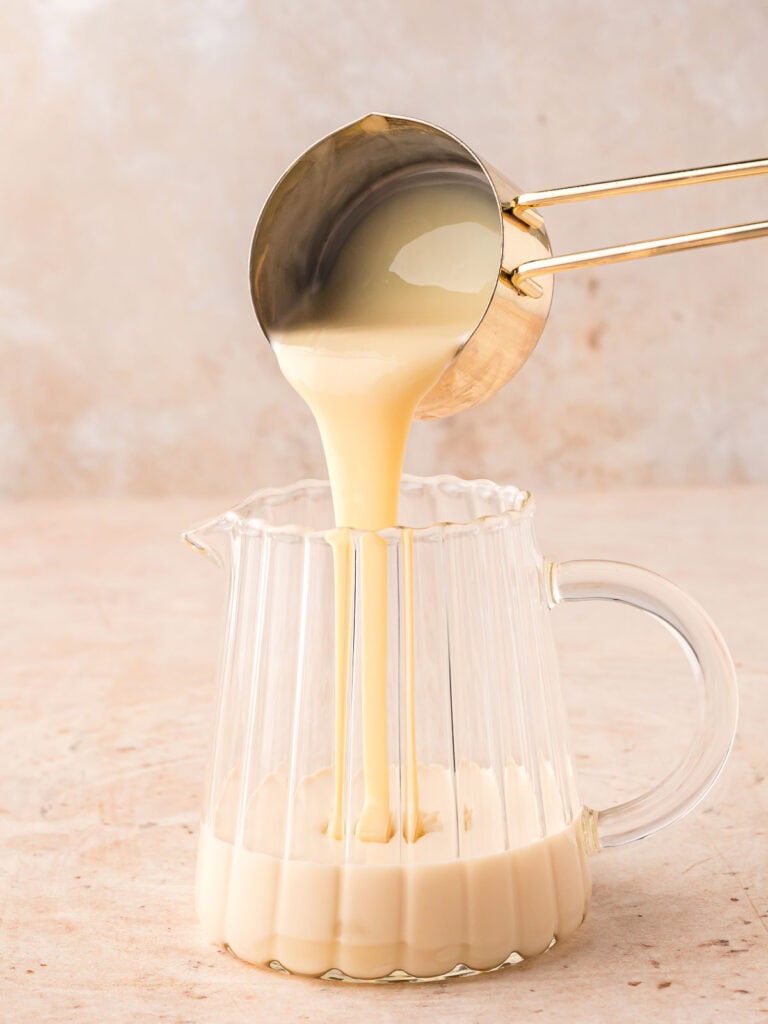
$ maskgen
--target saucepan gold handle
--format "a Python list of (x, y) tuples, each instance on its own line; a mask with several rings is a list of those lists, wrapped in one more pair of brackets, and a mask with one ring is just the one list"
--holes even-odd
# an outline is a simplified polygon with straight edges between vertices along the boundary
[[(534, 278), (562, 271), (603, 264), (629, 261), (673, 252), (768, 236), (768, 221), (753, 222), (611, 247), (528, 261), (509, 272), (510, 281), (517, 292), (537, 299), (544, 291)], [(768, 173), (768, 158), (644, 176), (521, 194), (505, 209), (534, 228), (543, 224), (535, 208), (685, 185), (719, 181)]]

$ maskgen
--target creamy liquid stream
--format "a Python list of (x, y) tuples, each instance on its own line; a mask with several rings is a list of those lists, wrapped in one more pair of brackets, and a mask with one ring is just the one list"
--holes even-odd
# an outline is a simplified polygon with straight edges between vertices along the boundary
[[(327, 831), (333, 839), (343, 838), (348, 653), (351, 647), (353, 563), (349, 530), (376, 531), (397, 525), (399, 488), (406, 443), (417, 404), (436, 382), (482, 318), (496, 282), (500, 247), (497, 206), (492, 196), (472, 182), (432, 178), (383, 198), (350, 232), (322, 289), (272, 339), (283, 375), (309, 405), (320, 430), (330, 478), (337, 530), (332, 536), (335, 561), (336, 660), (334, 793)], [(361, 538), (361, 621), (364, 802), (356, 833), (362, 841), (388, 842), (393, 830), (389, 796), (389, 757), (387, 747), (387, 546), (383, 538), (368, 533)], [(409, 842), (417, 841), (423, 832), (418, 796), (413, 685), (410, 534), (404, 530), (406, 779), (407, 785), (403, 832)]]
[[(397, 785), (398, 764), (390, 764), (387, 748), (386, 668), (387, 646), (387, 549), (377, 533), (363, 534), (361, 549), (363, 774), (345, 771), (347, 693), (354, 579), (350, 528), (374, 531), (397, 525), (399, 486), (405, 446), (414, 411), (481, 318), (496, 283), (500, 246), (497, 208), (491, 196), (469, 182), (430, 180), (387, 197), (352, 230), (321, 293), (272, 339), (284, 375), (309, 404), (322, 434), (338, 527), (330, 536), (334, 551), (336, 636), (334, 764), (300, 780), (293, 793), (285, 764), (276, 765), (248, 795), (246, 814), (239, 827), (241, 796), (238, 774), (231, 773), (201, 834), (196, 886), (198, 913), (208, 938), (246, 960), (318, 976), (334, 968), (356, 978), (382, 978), (399, 969), (415, 977), (435, 977), (464, 964), (479, 971), (496, 967), (513, 953), (532, 957), (579, 927), (589, 901), (590, 881), (578, 820), (563, 821), (560, 794), (552, 767), (543, 764), (540, 782), (544, 816), (557, 830), (541, 838), (537, 790), (522, 765), (507, 763), (502, 781), (493, 770), (465, 760), (455, 765), (417, 764), (413, 654), (411, 531), (402, 531), (402, 557), (406, 803), (394, 822), (389, 794)], [(345, 833), (344, 808), (363, 804), (354, 835)], [(453, 828), (457, 791), (462, 794), (464, 821)], [(408, 843), (407, 851), (390, 838), (396, 823)], [(291, 821), (291, 857), (285, 856), (284, 836)]]

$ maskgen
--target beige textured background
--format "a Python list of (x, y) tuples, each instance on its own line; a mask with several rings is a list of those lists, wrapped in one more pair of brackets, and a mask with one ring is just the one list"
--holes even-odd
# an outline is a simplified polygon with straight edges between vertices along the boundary
[[(768, 4), (765, 0), (488, 2), (163, 0), (4, 0), (0, 13), (0, 488), (6, 494), (226, 492), (234, 495), (322, 470), (321, 455), (308, 414), (282, 381), (250, 311), (245, 260), (253, 225), (274, 178), (315, 138), (370, 109), (418, 115), (449, 127), (528, 189), (763, 155), (768, 151)], [(625, 483), (768, 480), (767, 242), (758, 242), (559, 278), (551, 322), (535, 356), (517, 380), (488, 405), (453, 420), (416, 428), (408, 468), (504, 478), (529, 487)], [(579, 206), (547, 217), (558, 251), (768, 217), (768, 179)]]

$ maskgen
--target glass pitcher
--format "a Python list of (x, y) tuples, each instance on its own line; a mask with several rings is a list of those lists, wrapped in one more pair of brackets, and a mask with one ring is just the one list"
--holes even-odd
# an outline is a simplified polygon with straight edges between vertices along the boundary
[[(203, 805), (196, 887), (197, 911), (207, 938), (250, 962), (296, 973), (344, 979), (437, 978), (492, 969), (536, 955), (576, 931), (591, 900), (588, 854), (650, 835), (689, 812), (713, 785), (728, 756), (736, 724), (737, 692), (732, 661), (718, 631), (701, 608), (671, 583), (645, 569), (611, 561), (548, 562), (536, 548), (531, 495), (510, 486), (445, 477), (405, 478), (401, 487), (401, 527), (380, 532), (387, 558), (386, 698), (391, 836), (388, 842), (363, 842), (355, 832), (363, 798), (364, 765), (361, 723), (360, 601), (354, 599), (348, 636), (339, 630), (334, 600), (334, 556), (339, 542), (327, 483), (311, 482), (259, 492), (234, 509), (186, 533), (185, 539), (227, 569), (229, 586), (210, 764)], [(689, 656), (698, 690), (698, 716), (689, 752), (670, 774), (644, 795), (599, 812), (580, 804), (568, 744), (549, 611), (562, 601), (612, 599), (643, 609), (668, 624)], [(346, 530), (355, 595), (360, 594), (361, 546), (371, 534)], [(339, 685), (333, 669), (340, 656), (346, 675), (341, 712), (334, 711)], [(336, 785), (340, 796), (337, 827), (330, 827)], [(419, 829), (411, 828), (417, 790)]]

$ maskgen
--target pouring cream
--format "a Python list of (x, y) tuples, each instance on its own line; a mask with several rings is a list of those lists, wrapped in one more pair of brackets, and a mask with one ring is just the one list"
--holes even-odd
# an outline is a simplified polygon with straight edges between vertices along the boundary
[[(418, 184), (383, 197), (348, 233), (325, 283), (271, 338), (284, 375), (309, 404), (321, 434), (331, 482), (336, 528), (328, 534), (335, 557), (335, 763), (292, 783), (284, 765), (277, 765), (249, 791), (244, 806), (236, 772), (227, 781), (212, 823), (202, 831), (197, 880), (197, 909), (208, 937), (250, 961), (317, 975), (336, 970), (357, 978), (382, 978), (399, 969), (415, 977), (437, 976), (464, 964), (479, 971), (497, 966), (511, 955), (531, 956), (576, 929), (584, 917), (591, 887), (577, 820), (565, 821), (554, 773), (544, 769), (540, 783), (549, 821), (563, 823), (550, 835), (537, 839), (536, 788), (521, 765), (508, 764), (501, 785), (492, 770), (467, 760), (451, 765), (418, 763), (414, 696), (411, 531), (402, 532), (401, 624), (404, 655), (401, 698), (405, 724), (403, 750), (390, 752), (387, 743), (387, 540), (375, 532), (397, 525), (401, 470), (410, 425), (420, 398), (431, 388), (480, 320), (496, 285), (499, 241), (496, 203), (471, 178), (420, 176)], [(345, 764), (353, 601), (359, 601), (363, 777)], [(359, 593), (355, 593), (351, 530), (364, 531), (359, 538)], [(390, 792), (396, 792), (401, 768), (406, 784), (403, 807), (393, 814)], [(456, 834), (460, 828), (474, 853), (456, 856)], [(285, 834), (290, 820), (292, 856), (285, 857)], [(457, 790), (462, 793), (462, 821), (455, 822)], [(362, 809), (346, 832), (349, 807)], [(506, 847), (507, 827), (515, 839)]]
[[(397, 525), (399, 487), (407, 438), (418, 401), (434, 385), (482, 317), (496, 285), (499, 250), (498, 211), (494, 198), (470, 179), (425, 176), (411, 187), (388, 194), (348, 233), (325, 285), (272, 336), (281, 371), (310, 407), (320, 431), (329, 472), (337, 527), (376, 531)], [(364, 801), (356, 835), (364, 841), (387, 842), (391, 837), (386, 690), (387, 628), (387, 553), (385, 540), (372, 533), (362, 538), (362, 685)], [(328, 828), (330, 837), (342, 839), (346, 694), (353, 586), (348, 535), (341, 530), (333, 537), (336, 575), (336, 665), (334, 798)], [(419, 809), (414, 724), (411, 719), (408, 748), (405, 838), (415, 842), (422, 832)], [(406, 673), (406, 706), (413, 708), (413, 674)]]

